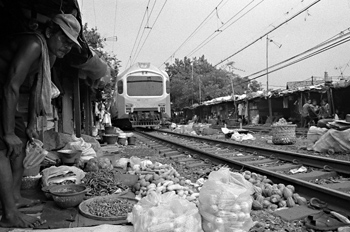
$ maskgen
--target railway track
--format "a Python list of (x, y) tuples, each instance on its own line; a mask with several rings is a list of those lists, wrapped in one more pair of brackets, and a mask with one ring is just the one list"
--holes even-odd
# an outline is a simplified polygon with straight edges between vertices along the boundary
[[(236, 170), (248, 170), (266, 176), (275, 183), (289, 184), (294, 185), (299, 194), (309, 199), (315, 197), (327, 202), (329, 207), (334, 210), (350, 214), (350, 208), (348, 207), (350, 200), (350, 181), (345, 181), (350, 174), (350, 162), (320, 157), (285, 151), (269, 149), (260, 147), (250, 146), (229, 141), (208, 138), (175, 133), (163, 130), (159, 130), (152, 132), (134, 132), (140, 140), (166, 157), (186, 166), (192, 172), (205, 173), (210, 170), (215, 165), (225, 165)], [(291, 174), (290, 171), (301, 167), (305, 167), (308, 171), (304, 173)], [(326, 183), (322, 180), (332, 180), (339, 183)]]

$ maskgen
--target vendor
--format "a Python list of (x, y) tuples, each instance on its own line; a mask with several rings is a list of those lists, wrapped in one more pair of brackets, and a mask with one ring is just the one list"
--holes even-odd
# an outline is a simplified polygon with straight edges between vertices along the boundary
[[(21, 182), (24, 169), (23, 164), (23, 160), (25, 156), (25, 145), (28, 139), (36, 137), (34, 126), (36, 115), (51, 113), (51, 98), (50, 94), (51, 82), (51, 78), (50, 69), (57, 58), (63, 58), (71, 49), (73, 45), (80, 46), (77, 40), (81, 27), (78, 21), (73, 15), (67, 14), (58, 14), (49, 23), (47, 27), (42, 33), (36, 32), (20, 34), (7, 39), (0, 44), (0, 113), (0, 198), (2, 206), (2, 217), (0, 222), (0, 226), (8, 228), (13, 227), (36, 227), (44, 222), (37, 218), (26, 215), (20, 212), (17, 208), (38, 203), (28, 199), (22, 198), (20, 192)], [(26, 128), (22, 117), (17, 114), (16, 107), (18, 103), (20, 89), (26, 85), (31, 89), (29, 104), (29, 120)]]

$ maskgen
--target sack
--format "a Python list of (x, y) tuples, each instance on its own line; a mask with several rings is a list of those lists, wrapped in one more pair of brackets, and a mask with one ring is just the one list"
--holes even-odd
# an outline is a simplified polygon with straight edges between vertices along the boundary
[(48, 153), (44, 148), (43, 150), (43, 144), (40, 140), (36, 139), (32, 139), (34, 140), (31, 142), (28, 141), (26, 147), (26, 155), (23, 161), (23, 165), (25, 169), (29, 169), (37, 166), (43, 161), (45, 157)]
[(148, 195), (140, 200), (133, 208), (132, 213), (129, 212), (127, 220), (133, 224), (134, 231), (141, 232), (177, 231), (203, 232), (201, 225), (201, 217), (195, 204), (187, 200), (180, 197), (173, 192), (169, 192), (162, 194), (151, 191)]
[(203, 221), (203, 229), (205, 232), (224, 231), (249, 231), (253, 224), (250, 213), (253, 200), (252, 195), (254, 191), (252, 184), (248, 181), (239, 173), (230, 172), (228, 168), (222, 168), (217, 171), (210, 172), (209, 179), (204, 184), (200, 191), (198, 207)]

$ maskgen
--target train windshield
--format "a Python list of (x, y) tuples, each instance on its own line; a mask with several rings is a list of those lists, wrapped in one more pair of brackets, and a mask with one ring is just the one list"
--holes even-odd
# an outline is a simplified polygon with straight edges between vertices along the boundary
[(130, 96), (161, 96), (163, 93), (163, 80), (161, 76), (131, 76), (127, 77), (127, 94)]

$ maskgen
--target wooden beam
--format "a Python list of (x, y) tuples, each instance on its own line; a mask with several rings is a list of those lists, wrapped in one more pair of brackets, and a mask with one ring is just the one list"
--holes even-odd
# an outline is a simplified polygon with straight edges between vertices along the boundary
[(75, 75), (73, 78), (74, 88), (73, 92), (74, 100), (74, 119), (75, 129), (75, 133), (77, 137), (81, 137), (81, 116), (80, 97), (80, 92), (79, 79), (78, 75)]

